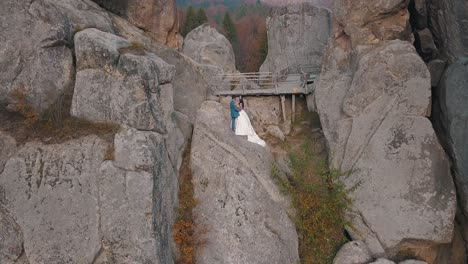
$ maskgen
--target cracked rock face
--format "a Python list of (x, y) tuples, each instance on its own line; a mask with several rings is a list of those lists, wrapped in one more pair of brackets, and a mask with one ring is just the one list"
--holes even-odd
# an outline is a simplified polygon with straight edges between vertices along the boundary
[[(0, 25), (7, 27), (0, 32), (0, 66), (8, 65), (0, 75), (1, 86), (0, 99), (9, 102), (8, 93), (17, 84), (33, 84), (31, 104), (42, 110), (47, 107), (43, 102), (51, 103), (65, 91), (66, 85), (44, 86), (53, 90), (52, 94), (42, 88), (42, 79), (60, 82), (62, 77), (70, 80), (69, 88), (74, 90), (71, 115), (93, 121), (115, 123), (123, 127), (115, 136), (113, 146), (96, 136), (91, 135), (57, 144), (30, 142), (19, 146), (11, 136), (0, 132), (0, 260), (1, 264), (53, 263), (173, 263), (172, 226), (174, 222), (178, 188), (177, 174), (180, 166), (184, 137), (174, 122), (174, 67), (136, 43), (112, 34), (117, 20), (91, 1), (86, 0), (62, 1), (37, 0), (30, 5), (8, 1), (2, 4)], [(64, 72), (62, 67), (68, 56), (58, 56), (57, 49), (69, 52), (70, 74)], [(124, 33), (137, 35), (140, 31), (128, 24)], [(22, 63), (20, 74), (16, 76), (16, 60)], [(115, 160), (105, 160), (113, 148)], [(76, 53), (76, 63), (72, 61), (71, 53)], [(33, 36), (24, 37), (31, 31)]]
[(96, 137), (89, 137), (59, 145), (45, 145), (29, 143), (8, 161), (3, 172), (0, 176), (0, 184), (5, 198), (4, 205), (23, 232), (25, 253), (31, 263), (52, 263), (65, 262), (76, 263), (80, 261), (91, 262), (100, 249), (101, 240), (99, 231), (98, 206), (98, 193), (97, 174), (107, 145)]
[[(177, 204), (177, 171), (171, 163), (163, 136), (153, 132), (143, 132), (130, 128), (125, 128), (115, 136), (115, 161), (104, 161), (104, 155), (109, 145), (95, 136), (91, 136), (57, 145), (45, 145), (37, 143), (28, 143), (22, 148), (7, 163), (3, 172), (0, 176), (0, 185), (4, 199), (2, 203), (16, 222), (15, 229), (23, 232), (25, 253), (30, 263), (90, 263), (94, 260), (99, 260), (103, 263), (169, 263), (173, 262), (171, 239), (174, 210)], [(12, 232), (9, 232), (7, 247), (1, 249), (0, 257), (18, 258), (22, 251), (23, 239), (21, 235), (11, 238)]]
[[(122, 123), (143, 130), (150, 130), (165, 134), (168, 129), (167, 118), (171, 111), (167, 104), (172, 104), (172, 86), (161, 85), (172, 81), (176, 69), (153, 54), (147, 53), (140, 47), (133, 47), (129, 41), (111, 34), (92, 29), (88, 29), (76, 34), (75, 39), (77, 62), (76, 84), (71, 112), (74, 116), (98, 122), (109, 122)], [(163, 94), (168, 94), (171, 98), (162, 98)]]
[(195, 121), (196, 113), (200, 106), (206, 99), (209, 86), (200, 69), (200, 64), (190, 58), (175, 50), (156, 43), (146, 36), (143, 31), (135, 28), (127, 21), (119, 17), (113, 17), (114, 26), (117, 34), (124, 37), (134, 43), (139, 43), (146, 49), (155, 54), (166, 62), (175, 66), (175, 75), (171, 83), (173, 88), (173, 105), (179, 127), (184, 128), (184, 135), (191, 135), (193, 122)]
[(72, 52), (70, 48), (73, 44), (73, 36), (75, 32), (88, 27), (96, 28), (112, 33), (112, 26), (109, 15), (92, 2), (68, 0), (54, 1), (49, 0), (27, 1), (4, 0), (0, 9), (0, 69), (0, 102), (10, 103), (15, 99), (11, 96), (13, 91), (19, 91), (27, 95), (28, 102), (38, 111), (44, 111), (66, 91), (72, 88), (73, 84), (74, 70)]
[(132, 24), (139, 28), (143, 29), (151, 34), (155, 39), (159, 43), (175, 48), (179, 47), (178, 35), (178, 27), (177, 8), (175, 0), (92, 0), (109, 10), (128, 19)]
[(216, 66), (226, 71), (236, 71), (235, 64), (234, 52), (228, 39), (214, 28), (213, 28), (207, 23), (196, 28), (189, 33), (184, 40), (183, 53), (201, 64), (206, 64)]
[(229, 117), (225, 116), (226, 110), (217, 102), (205, 102), (198, 112), (193, 136), (191, 157), (195, 190), (195, 198), (200, 202), (194, 210), (196, 222), (201, 237), (205, 238), (206, 242), (197, 255), (197, 263), (279, 263), (295, 263), (299, 261), (298, 252), (298, 240), (294, 225), (286, 212), (286, 204), (270, 176), (271, 159), (263, 148), (233, 135), (229, 129)]
[(302, 4), (295, 4), (277, 8), (273, 11), (271, 16), (267, 18), (268, 44), (268, 54), (265, 61), (260, 68), (260, 72), (277, 72), (288, 68), (290, 72), (298, 73), (300, 65), (308, 65), (320, 68), (322, 59), (323, 52), (330, 35), (331, 29), (330, 10), (307, 3)]
[[(423, 249), (425, 244), (449, 244), (453, 237), (456, 196), (448, 158), (439, 142), (429, 119), (431, 108), (431, 88), (429, 71), (410, 43), (392, 38), (401, 38), (405, 31), (399, 14), (402, 1), (387, 1), (371, 4), (367, 1), (368, 8), (359, 9), (336, 5), (338, 23), (344, 23), (334, 28), (338, 33), (330, 42), (325, 55), (323, 71), (316, 85), (316, 103), (331, 155), (331, 165), (343, 171), (351, 171), (351, 176), (342, 179), (348, 188), (357, 187), (350, 195), (353, 199), (353, 212), (348, 215), (354, 227), (348, 230), (354, 240), (363, 240), (374, 256), (391, 255), (398, 253), (401, 244), (408, 240), (420, 241)], [(382, 27), (385, 32), (375, 36), (378, 41), (363, 41), (362, 36), (369, 33), (364, 25), (359, 23), (372, 19), (392, 22), (389, 28)], [(348, 5), (352, 1), (338, 1)], [(357, 6), (366, 4), (358, 2)]]
[(199, 64), (197, 65), (209, 86), (209, 90), (208, 92), (211, 96), (215, 91), (230, 90), (231, 88), (231, 81), (246, 82), (248, 81), (244, 78), (222, 76), (225, 74), (236, 74), (240, 73), (236, 69), (234, 52), (231, 44), (227, 38), (207, 23), (196, 28), (189, 33), (184, 40), (183, 54), (193, 59)]

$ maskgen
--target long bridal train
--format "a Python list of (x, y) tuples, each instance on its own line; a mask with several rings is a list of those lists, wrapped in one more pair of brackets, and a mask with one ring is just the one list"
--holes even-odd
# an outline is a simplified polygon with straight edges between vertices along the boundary
[(256, 133), (253, 127), (247, 114), (244, 110), (239, 111), (240, 116), (236, 119), (236, 127), (235, 134), (241, 136), (247, 136), (248, 141), (254, 143), (258, 144), (264, 147), (266, 146), (266, 142), (259, 137)]

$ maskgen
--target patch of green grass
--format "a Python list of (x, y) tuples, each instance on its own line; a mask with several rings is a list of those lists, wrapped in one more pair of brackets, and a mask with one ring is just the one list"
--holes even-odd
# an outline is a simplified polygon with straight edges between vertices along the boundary
[(309, 141), (303, 144), (300, 149), (290, 154), (290, 167), (293, 173), (292, 177), (287, 181), (279, 177), (278, 167), (273, 165), (272, 172), (272, 176), (282, 191), (287, 193), (291, 196), (293, 206), (296, 211), (295, 222), (299, 237), (299, 251), (301, 262), (306, 264), (319, 263), (332, 263), (334, 257), (339, 247), (347, 241), (344, 231), (345, 226), (349, 224), (346, 220), (344, 216), (345, 211), (350, 209), (351, 201), (348, 195), (356, 188), (350, 190), (346, 189), (345, 185), (340, 181), (340, 177), (348, 174), (335, 169), (329, 168), (326, 161), (320, 158), (314, 153), (313, 143)]

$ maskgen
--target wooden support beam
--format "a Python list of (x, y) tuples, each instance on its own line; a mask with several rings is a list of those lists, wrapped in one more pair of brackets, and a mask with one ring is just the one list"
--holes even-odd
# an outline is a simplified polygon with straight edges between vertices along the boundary
[(292, 120), (294, 123), (295, 117), (295, 94), (292, 94)]
[(283, 121), (286, 121), (286, 116), (285, 101), (285, 95), (280, 95), (281, 100), (281, 104), (283, 117)]

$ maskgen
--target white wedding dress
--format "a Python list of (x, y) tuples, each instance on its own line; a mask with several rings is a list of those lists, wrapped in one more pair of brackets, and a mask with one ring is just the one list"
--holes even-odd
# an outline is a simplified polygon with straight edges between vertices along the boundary
[(252, 126), (249, 118), (247, 114), (244, 110), (239, 111), (240, 116), (236, 119), (236, 125), (235, 134), (238, 135), (243, 136), (247, 136), (248, 141), (254, 143), (258, 144), (264, 147), (266, 146), (266, 142), (259, 137)]

